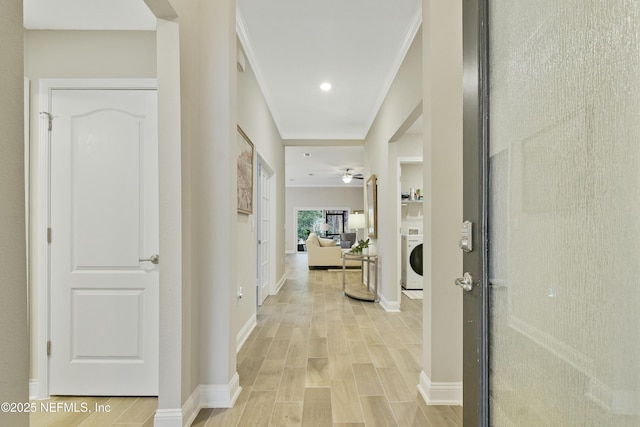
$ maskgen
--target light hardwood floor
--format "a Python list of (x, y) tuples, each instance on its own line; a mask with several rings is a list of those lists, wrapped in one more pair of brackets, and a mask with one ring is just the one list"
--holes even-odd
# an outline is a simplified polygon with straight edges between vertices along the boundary
[[(277, 296), (270, 296), (257, 311), (257, 326), (238, 354), (237, 365), (243, 390), (233, 409), (202, 409), (192, 427), (316, 426), (321, 427), (368, 427), (379, 426), (418, 427), (462, 427), (462, 409), (457, 406), (426, 406), (417, 391), (422, 358), (422, 300), (412, 300), (403, 295), (401, 313), (386, 313), (379, 304), (353, 300), (342, 295), (342, 271), (308, 270), (305, 255), (287, 255), (287, 281)], [(157, 405), (156, 398), (110, 398), (56, 397), (50, 402), (84, 402), (93, 409), (97, 405), (110, 405), (109, 412), (76, 413), (62, 412), (48, 414), (39, 411), (31, 416), (31, 426), (88, 427), (96, 426), (147, 427), (153, 425), (153, 414)], [(360, 272), (350, 271), (349, 280), (359, 280)]]
[(30, 427), (36, 427), (149, 427), (153, 426), (153, 418), (157, 405), (157, 397), (80, 397), (58, 396), (45, 401), (32, 401), (36, 406), (36, 411), (30, 414)]
[[(242, 392), (233, 409), (202, 409), (192, 427), (317, 426), (339, 427), (406, 426), (452, 427), (462, 426), (462, 411), (460, 406), (427, 406), (417, 391), (422, 362), (422, 300), (412, 300), (403, 295), (401, 313), (387, 313), (376, 303), (362, 302), (350, 299), (342, 294), (342, 271), (307, 270), (306, 255), (287, 255), (287, 281), (277, 296), (269, 296), (257, 313), (258, 325), (240, 351), (237, 362)], [(349, 280), (359, 280), (360, 272), (348, 272)]]

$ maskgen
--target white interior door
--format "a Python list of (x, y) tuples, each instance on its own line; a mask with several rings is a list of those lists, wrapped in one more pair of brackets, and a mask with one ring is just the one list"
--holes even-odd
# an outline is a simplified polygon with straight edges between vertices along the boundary
[(158, 253), (158, 189), (157, 94), (155, 90), (52, 90), (50, 106), (53, 122), (51, 133), (51, 191), (50, 222), (51, 226), (50, 309), (50, 394), (57, 395), (158, 395), (159, 266), (149, 261), (139, 261)]
[(271, 243), (270, 234), (270, 176), (263, 166), (261, 161), (258, 161), (258, 168), (258, 232), (258, 304), (261, 305), (269, 294), (270, 284), (270, 272), (271, 268), (270, 259), (270, 247)]

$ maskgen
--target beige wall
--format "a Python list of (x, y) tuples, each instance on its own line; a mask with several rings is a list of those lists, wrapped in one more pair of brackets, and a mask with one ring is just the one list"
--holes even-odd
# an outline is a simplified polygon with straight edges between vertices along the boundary
[(25, 30), (25, 70), (31, 78), (94, 77), (156, 77), (156, 40), (155, 31), (72, 31), (50, 30)]
[(379, 254), (380, 300), (387, 310), (398, 310), (400, 302), (399, 263), (398, 257), (399, 197), (397, 193), (397, 143), (388, 143), (403, 125), (422, 100), (422, 44), (421, 31), (418, 31), (375, 119), (365, 141), (365, 177), (374, 174), (378, 177), (378, 235), (374, 242)]
[(354, 187), (335, 187), (317, 188), (287, 187), (286, 192), (286, 223), (285, 232), (286, 248), (287, 252), (297, 252), (296, 237), (295, 208), (301, 208), (319, 209), (336, 208), (350, 208), (351, 211), (364, 209), (364, 193), (362, 188)]
[(201, 398), (192, 404), (210, 406), (212, 395), (208, 390), (230, 391), (236, 375), (236, 327), (233, 312), (237, 302), (237, 235), (235, 142), (238, 120), (235, 18), (235, 1), (205, 2), (194, 2), (186, 0), (170, 0), (180, 20), (180, 32), (182, 143), (183, 299), (182, 376), (182, 397), (183, 405), (191, 396)]
[(181, 21), (181, 41), (183, 121), (183, 175), (188, 175), (182, 191), (190, 194), (183, 205), (188, 230), (184, 238), (188, 247), (189, 271), (182, 284), (191, 289), (191, 305), (186, 313), (191, 313), (191, 370), (190, 383), (182, 383), (186, 386), (184, 400), (200, 385), (228, 384), (235, 371), (235, 338), (230, 311), (235, 305), (235, 293), (237, 274), (235, 257), (237, 245), (236, 237), (235, 184), (235, 151), (236, 125), (235, 10), (235, 2), (197, 3), (181, 1), (178, 11)]
[[(255, 148), (255, 174), (257, 174), (257, 160), (258, 154), (273, 173), (271, 179), (275, 181), (276, 193), (270, 195), (271, 203), (275, 205), (275, 217), (270, 218), (275, 231), (275, 251), (272, 255), (275, 263), (275, 286), (282, 280), (285, 273), (284, 264), (284, 239), (281, 235), (285, 222), (284, 201), (285, 197), (284, 162), (284, 146), (250, 64), (247, 58), (244, 72), (238, 72), (238, 123), (253, 143)], [(257, 188), (254, 188), (254, 213), (251, 215), (237, 214), (237, 240), (239, 244), (238, 261), (238, 287), (243, 286), (243, 298), (238, 300), (233, 314), (236, 327), (236, 335), (256, 314), (256, 273), (257, 211)], [(258, 185), (257, 175), (253, 185)]]
[(421, 164), (401, 164), (401, 190), (404, 192), (408, 192), (411, 187), (414, 191), (418, 189), (422, 190), (423, 186), (423, 168)]
[[(429, 202), (424, 215), (424, 239), (431, 244), (425, 246), (425, 271), (431, 272), (425, 278), (425, 300), (433, 303), (424, 305), (424, 343), (422, 389), (436, 403), (444, 402), (454, 403), (459, 398), (461, 403), (462, 361), (462, 294), (452, 281), (462, 273), (462, 252), (457, 246), (462, 218), (462, 16), (461, 1), (443, 2), (423, 0), (423, 14), (424, 100), (423, 104), (425, 173), (424, 178), (425, 197)], [(432, 383), (447, 384), (455, 391), (449, 395), (436, 389), (429, 389)]]
[[(2, 182), (0, 189), (0, 281), (2, 288), (0, 299), (0, 350), (0, 402), (28, 402), (28, 365), (29, 345), (27, 325), (26, 239), (25, 234), (25, 213), (23, 101), (24, 95), (22, 5), (22, 1), (8, 0), (0, 0), (0, 50), (2, 54), (2, 65), (0, 65), (0, 92), (3, 96), (0, 102), (0, 129), (2, 133), (0, 140), (0, 178)], [(0, 424), (10, 426), (29, 426), (29, 417), (27, 413), (12, 414), (0, 412)]]
[(397, 153), (398, 157), (413, 158), (423, 158), (423, 134), (404, 134), (398, 141)]
[[(255, 154), (262, 157), (274, 173), (276, 202), (275, 227), (284, 229), (284, 153), (279, 135), (248, 63), (244, 73), (238, 73), (236, 67), (237, 41), (235, 31), (235, 1), (209, 2), (196, 3), (184, 0), (169, 0), (179, 17), (181, 102), (182, 220), (182, 274), (181, 401), (183, 422), (193, 415), (193, 406), (222, 406), (214, 403), (208, 390), (214, 389), (233, 400), (233, 382), (236, 378), (236, 340), (239, 329), (246, 325), (256, 314), (255, 285), (255, 215), (239, 215), (236, 211), (236, 127), (238, 123), (255, 145)], [(276, 248), (276, 278), (284, 276), (284, 241), (278, 241)], [(164, 407), (167, 412), (160, 415), (165, 425), (170, 425), (172, 410), (181, 410), (174, 407)], [(237, 299), (238, 285), (248, 285), (252, 290), (245, 290), (243, 299)]]
[[(423, 0), (423, 28), (416, 36), (370, 130), (365, 142), (365, 174), (376, 174), (378, 178), (378, 235), (376, 244), (380, 256), (381, 302), (388, 310), (399, 306), (400, 290), (398, 283), (397, 229), (399, 210), (396, 190), (397, 160), (400, 152), (406, 155), (405, 149), (389, 142), (422, 101), (424, 128), (423, 144), (425, 198), (428, 202), (423, 208), (423, 232), (425, 244), (425, 285), (423, 370), (420, 386), (428, 403), (461, 403), (462, 359), (462, 296), (453, 284), (453, 279), (459, 276), (462, 268), (462, 255), (457, 245), (462, 209), (462, 25), (461, 2), (434, 2)], [(444, 394), (431, 386), (435, 383), (448, 389)]]
[[(183, 292), (182, 285), (183, 261), (182, 215), (181, 132), (179, 25), (166, 0), (152, 3), (161, 10), (154, 9), (154, 13), (167, 19), (158, 19), (156, 34), (157, 42), (158, 119), (159, 171), (159, 187), (163, 190), (159, 193), (160, 213), (159, 218), (160, 222), (159, 245), (163, 261), (160, 279), (159, 299), (160, 307), (159, 332), (159, 372), (163, 372), (159, 379), (158, 408), (161, 414), (165, 408), (173, 409), (182, 406), (182, 364)], [(155, 422), (155, 426), (162, 427), (163, 422)]]
[(29, 260), (31, 347), (30, 379), (38, 380), (38, 309), (38, 242), (39, 200), (41, 196), (38, 186), (39, 174), (39, 127), (40, 95), (39, 78), (93, 78), (156, 77), (156, 32), (146, 31), (58, 31), (24, 30), (25, 75), (31, 80), (30, 137), (30, 256)]

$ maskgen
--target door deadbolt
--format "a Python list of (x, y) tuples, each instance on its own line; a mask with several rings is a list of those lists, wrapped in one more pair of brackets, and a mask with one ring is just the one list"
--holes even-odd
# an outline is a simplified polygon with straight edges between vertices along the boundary
[(473, 251), (472, 239), (472, 235), (473, 223), (470, 221), (464, 221), (461, 228), (461, 237), (459, 241), (459, 246), (463, 251), (467, 253)]

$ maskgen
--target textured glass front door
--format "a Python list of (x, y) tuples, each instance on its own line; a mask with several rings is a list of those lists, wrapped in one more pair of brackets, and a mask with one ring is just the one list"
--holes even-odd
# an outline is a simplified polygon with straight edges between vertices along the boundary
[(489, 42), (489, 128), (488, 234), (489, 316), (489, 424), (499, 426), (640, 426), (640, 2), (620, 0), (515, 1), (511, 0), (489, 0)]

